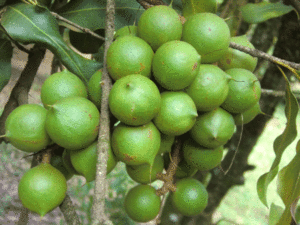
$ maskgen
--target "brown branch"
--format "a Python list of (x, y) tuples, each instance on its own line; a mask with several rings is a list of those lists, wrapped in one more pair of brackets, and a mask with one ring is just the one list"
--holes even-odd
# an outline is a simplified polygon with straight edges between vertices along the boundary
[(263, 89), (261, 90), (262, 94), (269, 95), (271, 95), (275, 97), (283, 97), (285, 96), (285, 92), (283, 91), (279, 91), (267, 89)]
[(300, 64), (284, 60), (273, 56), (259, 50), (255, 49), (251, 49), (247, 47), (231, 42), (230, 45), (230, 47), (244, 52), (254, 57), (259, 57), (267, 60), (277, 64), (285, 64), (297, 70), (300, 70)]
[(161, 0), (145, 0), (142, 2), (146, 2), (152, 5), (168, 5), (165, 3)]
[[(165, 174), (161, 173), (156, 174), (157, 179), (164, 181), (163, 187), (159, 189), (156, 191), (156, 195), (160, 196), (165, 195), (169, 192), (169, 191), (174, 192), (176, 191), (176, 187), (174, 183), (174, 178), (178, 165), (180, 161), (180, 150), (182, 145), (182, 141), (178, 137), (175, 141), (174, 153), (173, 154), (169, 165), (167, 170)], [(161, 223), (161, 219), (160, 219), (163, 212), (164, 205), (166, 201), (166, 196), (164, 196), (164, 198), (158, 215), (156, 218), (156, 224), (160, 224)]]
[(137, 0), (138, 3), (145, 9), (147, 9), (152, 7), (155, 6), (143, 0)]
[(159, 173), (156, 175), (157, 179), (164, 181), (164, 183), (163, 187), (157, 190), (156, 193), (159, 196), (163, 195), (170, 191), (174, 192), (175, 190), (176, 192), (176, 188), (173, 183), (173, 178), (176, 172), (178, 164), (179, 164), (180, 160), (180, 158), (179, 153), (181, 148), (182, 142), (179, 138), (175, 142), (175, 147), (173, 155), (168, 168), (165, 174), (161, 173)]
[(69, 195), (66, 195), (65, 199), (63, 201), (60, 206), (59, 205), (61, 211), (63, 214), (67, 224), (70, 225), (81, 225), (80, 221), (77, 214), (75, 210), (75, 208), (73, 204)]
[(230, 1), (227, 1), (225, 6), (224, 7), (224, 8), (221, 13), (220, 16), (222, 18), (223, 18), (227, 17), (228, 13), (229, 10), (233, 2), (233, 0), (228, 0)]
[[(262, 88), (261, 93), (265, 95), (270, 95), (276, 97), (285, 97), (286, 94), (285, 91), (279, 91), (267, 89), (263, 89)], [(300, 99), (300, 92), (293, 90), (292, 91), (293, 93), (297, 99)]]
[(161, 0), (135, 0), (145, 9), (147, 9), (152, 7), (156, 5), (168, 5)]
[(92, 209), (92, 225), (101, 224), (112, 224), (112, 222), (108, 220), (108, 217), (105, 213), (105, 200), (107, 191), (106, 178), (107, 168), (108, 154), (108, 150), (110, 147), (110, 118), (108, 100), (110, 90), (112, 86), (112, 82), (109, 76), (106, 63), (106, 59), (107, 51), (109, 47), (113, 41), (115, 26), (114, 19), (115, 21), (115, 4), (114, 0), (107, 0), (106, 11), (106, 15), (105, 36), (106, 38), (104, 46), (104, 57), (102, 79), (101, 86), (102, 84), (101, 108), (100, 125), (97, 148), (97, 152), (98, 158), (96, 168), (97, 166), (96, 174), (94, 194), (94, 199)]
[(105, 38), (99, 35), (87, 28), (79, 26), (79, 25), (69, 20), (68, 20), (65, 18), (54, 12), (51, 12), (52, 15), (57, 19), (66, 23), (67, 23), (76, 28), (97, 38), (101, 40), (105, 40)]

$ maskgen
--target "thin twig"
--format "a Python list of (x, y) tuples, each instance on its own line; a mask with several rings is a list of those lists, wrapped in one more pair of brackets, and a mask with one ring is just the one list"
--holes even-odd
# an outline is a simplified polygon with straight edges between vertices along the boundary
[(227, 17), (228, 13), (229, 10), (233, 2), (233, 0), (228, 0), (230, 1), (227, 1), (226, 5), (225, 5), (223, 10), (222, 11), (220, 15), (221, 18), (223, 18)]
[(244, 52), (254, 57), (259, 57), (280, 65), (284, 64), (289, 66), (297, 70), (300, 70), (300, 64), (292, 62), (278, 58), (256, 49), (251, 49), (247, 47), (231, 42), (230, 45), (230, 47)]
[(158, 225), (161, 223), (161, 218), (166, 202), (168, 195), (169, 194), (164, 194), (166, 195), (163, 195), (161, 204), (159, 213), (158, 214), (155, 220), (155, 224)]
[(87, 28), (79, 26), (79, 25), (65, 18), (54, 12), (51, 12), (52, 15), (57, 19), (66, 23), (67, 23), (76, 28), (97, 38), (101, 40), (105, 40), (105, 38), (99, 35)]
[(278, 91), (267, 89), (263, 89), (261, 90), (262, 94), (269, 95), (271, 95), (275, 97), (281, 97), (285, 96), (285, 92), (283, 91)]
[(106, 63), (106, 59), (107, 51), (109, 47), (113, 41), (115, 26), (114, 19), (115, 21), (115, 4), (114, 0), (107, 0), (106, 11), (106, 15), (105, 36), (106, 38), (104, 46), (104, 57), (102, 79), (101, 86), (102, 84), (101, 108), (100, 125), (97, 148), (97, 154), (98, 158), (96, 168), (97, 166), (96, 174), (94, 194), (94, 199), (92, 209), (92, 225), (101, 224), (112, 224), (112, 222), (108, 220), (108, 217), (105, 213), (105, 200), (107, 193), (107, 184), (106, 175), (107, 171), (108, 151), (110, 147), (110, 120), (108, 100), (110, 90), (112, 86), (112, 82), (109, 76)]

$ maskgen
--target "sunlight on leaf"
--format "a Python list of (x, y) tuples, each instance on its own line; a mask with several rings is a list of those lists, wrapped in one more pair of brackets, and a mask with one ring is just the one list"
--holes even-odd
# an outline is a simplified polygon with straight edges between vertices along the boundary
[(297, 190), (296, 188), (299, 184), (300, 168), (300, 152), (297, 152), (296, 156), (293, 159), (293, 160), (278, 173), (278, 178), (277, 191), (284, 203), (286, 207), (290, 207), (292, 203), (295, 199), (294, 198), (299, 196), (300, 193), (300, 189)]
[(287, 123), (284, 132), (279, 136), (275, 140), (273, 144), (274, 151), (276, 156), (271, 167), (270, 172), (266, 173), (260, 177), (257, 183), (257, 190), (259, 198), (264, 205), (268, 207), (267, 200), (267, 190), (270, 183), (275, 177), (278, 172), (278, 168), (282, 155), (287, 147), (294, 141), (297, 135), (296, 123), (296, 119), (298, 112), (299, 107), (297, 100), (293, 94), (289, 83), (288, 79), (280, 68), (278, 67), (282, 73), (286, 81), (286, 98), (285, 115), (287, 119)]
[(291, 225), (291, 221), (292, 221), (290, 210), (287, 208), (285, 208), (285, 209), (279, 220), (277, 224), (280, 225)]
[(249, 23), (260, 23), (272, 18), (278, 17), (288, 13), (293, 10), (293, 7), (291, 6), (284, 5), (284, 4), (280, 2), (274, 3), (264, 2), (260, 2), (262, 3), (249, 3), (242, 7), (241, 8), (242, 18), (243, 16), (244, 21), (248, 22)]
[(63, 40), (58, 29), (58, 25), (56, 20), (47, 9), (23, 3), (8, 6), (7, 11), (3, 14), (1, 22), (3, 26), (13, 39), (25, 44), (32, 43), (40, 44), (45, 46), (53, 52), (62, 62), (66, 68), (78, 76), (84, 81), (86, 81), (93, 75), (96, 70), (100, 69), (101, 64), (95, 61), (86, 59), (71, 50)]
[(215, 0), (182, 0), (183, 8), (183, 15), (186, 19), (187, 18), (192, 15), (199, 13), (208, 12), (212, 13), (216, 13), (217, 9), (217, 1)]
[(8, 83), (11, 76), (11, 61), (13, 50), (10, 41), (4, 39), (0, 39), (0, 56), (1, 54), (0, 63), (0, 69), (1, 67), (0, 74), (0, 93), (7, 83)]
[(277, 206), (276, 204), (272, 203), (270, 208), (269, 221), (268, 225), (276, 225), (280, 219), (281, 215), (283, 214), (284, 210), (281, 206)]
[(287, 211), (290, 213), (286, 212), (287, 215), (282, 215), (281, 221), (282, 220), (286, 220), (290, 221), (292, 218), (295, 219), (295, 215), (296, 207), (299, 197), (300, 193), (300, 156), (299, 145), (300, 141), (298, 141), (297, 146), (297, 153), (296, 155), (290, 163), (279, 172), (278, 176), (278, 180), (277, 191), (284, 203)]

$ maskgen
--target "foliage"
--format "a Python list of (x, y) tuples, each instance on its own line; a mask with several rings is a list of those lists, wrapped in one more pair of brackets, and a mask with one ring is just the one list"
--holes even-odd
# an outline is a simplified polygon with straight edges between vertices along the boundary
[(252, 4), (250, 3), (246, 5), (241, 8), (241, 12), (244, 20), (249, 23), (260, 23), (272, 18), (281, 16), (293, 10), (293, 7), (291, 6), (284, 5), (284, 4), (280, 2), (274, 3), (266, 2), (262, 2), (257, 4)]

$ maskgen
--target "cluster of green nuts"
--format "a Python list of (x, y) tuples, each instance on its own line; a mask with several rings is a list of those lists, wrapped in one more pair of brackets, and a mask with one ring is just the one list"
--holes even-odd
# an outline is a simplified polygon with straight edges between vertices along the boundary
[(186, 216), (194, 216), (200, 214), (206, 207), (208, 200), (208, 194), (203, 184), (192, 177), (197, 171), (205, 171), (210, 170), (219, 165), (223, 157), (223, 147), (234, 134), (236, 125), (247, 124), (260, 112), (259, 101), (261, 94), (260, 84), (253, 72), (257, 63), (257, 59), (242, 52), (229, 48), (230, 41), (249, 47), (254, 48), (244, 35), (231, 38), (228, 26), (224, 20), (212, 13), (200, 13), (190, 16), (182, 25), (182, 19), (175, 10), (167, 6), (155, 6), (145, 11), (141, 16), (136, 26), (126, 26), (117, 31), (113, 42), (107, 52), (107, 66), (114, 83), (109, 96), (109, 103), (110, 111), (120, 122), (112, 132), (112, 149), (117, 159), (125, 163), (127, 172), (131, 178), (140, 184), (130, 190), (125, 198), (125, 210), (132, 219), (139, 222), (144, 222), (154, 219), (158, 214), (161, 204), (160, 199), (150, 183), (156, 179), (156, 174), (167, 168), (170, 161), (170, 153), (176, 137), (184, 137), (183, 145), (180, 151), (182, 156), (176, 172), (176, 191), (171, 193), (171, 197), (174, 208), (180, 213)]
[[(95, 180), (97, 156), (97, 141), (99, 126), (100, 114), (99, 110), (100, 102), (101, 87), (99, 85), (102, 75), (102, 70), (97, 71), (91, 78), (87, 85), (75, 75), (65, 69), (52, 75), (46, 79), (41, 88), (41, 100), (44, 105), (34, 104), (29, 104), (21, 105), (11, 112), (6, 121), (5, 126), (5, 138), (14, 146), (20, 150), (27, 152), (37, 152), (49, 147), (54, 150), (50, 162), (44, 162), (26, 172), (20, 181), (18, 189), (19, 197), (24, 207), (43, 216), (61, 204), (66, 195), (67, 187), (66, 181), (70, 179), (74, 174), (84, 176), (87, 182)], [(107, 173), (111, 172), (117, 162), (110, 148), (108, 152), (109, 157), (107, 167)]]
[[(141, 16), (136, 26), (126, 26), (117, 31), (113, 42), (107, 52), (107, 68), (114, 83), (109, 95), (109, 107), (112, 114), (118, 121), (111, 132), (111, 146), (107, 168), (107, 173), (111, 172), (118, 161), (125, 163), (128, 175), (139, 184), (131, 189), (126, 196), (124, 206), (129, 217), (138, 222), (146, 222), (156, 218), (161, 207), (161, 198), (150, 184), (156, 180), (156, 174), (162, 172), (170, 162), (170, 153), (176, 137), (185, 137), (180, 153), (182, 157), (176, 172), (176, 189), (171, 195), (173, 206), (184, 216), (194, 216), (200, 214), (206, 207), (208, 200), (208, 194), (204, 185), (192, 177), (198, 171), (208, 171), (219, 165), (223, 157), (223, 147), (235, 132), (235, 126), (250, 122), (260, 112), (259, 101), (261, 93), (260, 83), (252, 72), (256, 68), (257, 59), (239, 51), (229, 48), (230, 41), (253, 48), (245, 36), (231, 38), (228, 26), (223, 19), (212, 13), (199, 13), (191, 16), (183, 23), (183, 19), (175, 10), (168, 6), (155, 6), (146, 10)], [(91, 77), (87, 86), (74, 74), (66, 70), (49, 76), (44, 83), (41, 90), (41, 98), (43, 105), (31, 104), (19, 106), (8, 117), (5, 126), (6, 130), (5, 137), (15, 147), (26, 152), (36, 152), (54, 144), (64, 149), (52, 157), (51, 164), (43, 163), (27, 171), (19, 183), (19, 197), (25, 207), (43, 216), (63, 202), (67, 188), (66, 181), (75, 174), (84, 176), (88, 182), (95, 180), (97, 155), (96, 154), (99, 125), (101, 97), (101, 69)]]

